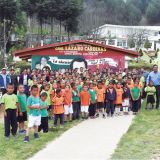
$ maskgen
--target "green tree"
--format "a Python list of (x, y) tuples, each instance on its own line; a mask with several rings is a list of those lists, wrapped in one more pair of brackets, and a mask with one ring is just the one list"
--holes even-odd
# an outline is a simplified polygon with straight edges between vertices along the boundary
[(142, 14), (141, 10), (134, 5), (128, 1), (126, 2), (125, 13), (125, 17), (128, 24), (133, 25), (138, 25), (140, 21), (142, 18)]
[(45, 5), (47, 9), (48, 17), (50, 18), (51, 26), (51, 34), (53, 37), (53, 22), (56, 16), (57, 11), (56, 2), (55, 0), (47, 0), (45, 3)]
[(70, 40), (70, 33), (76, 33), (78, 30), (78, 22), (76, 18), (68, 18), (65, 22), (65, 30), (67, 31), (68, 35), (68, 40)]
[(160, 18), (160, 1), (158, 0), (152, 0), (148, 7), (146, 12), (147, 18), (147, 19), (151, 25), (152, 24), (159, 23), (160, 21), (159, 16)]
[(16, 28), (20, 26), (19, 17), (20, 19), (19, 13), (20, 11), (19, 6), (17, 1), (13, 0), (0, 0), (0, 49), (2, 54), (1, 63), (4, 67), (6, 64), (6, 52), (10, 50), (7, 48), (10, 38), (11, 34), (15, 29)]
[(144, 49), (145, 47), (148, 51), (149, 48), (151, 48), (151, 44), (147, 38), (144, 44)]
[(71, 18), (77, 18), (79, 15), (82, 8), (82, 4), (81, 2), (83, 1), (77, 0), (55, 0), (56, 4), (57, 10), (55, 17), (59, 22), (60, 24), (60, 36), (61, 38), (61, 33), (62, 23), (68, 20), (69, 21), (68, 19)]

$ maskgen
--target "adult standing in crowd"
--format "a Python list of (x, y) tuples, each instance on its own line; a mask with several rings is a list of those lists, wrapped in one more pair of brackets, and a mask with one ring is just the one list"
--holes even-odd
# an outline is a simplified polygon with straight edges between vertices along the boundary
[(147, 80), (147, 84), (149, 84), (150, 81), (152, 81), (156, 89), (156, 109), (159, 109), (160, 93), (160, 72), (158, 72), (158, 66), (157, 65), (153, 65), (153, 71), (149, 73)]
[(19, 78), (19, 84), (23, 84), (25, 89), (25, 93), (28, 97), (29, 91), (28, 80), (30, 79), (30, 75), (27, 74), (27, 71), (28, 70), (24, 69), (21, 74)]
[(11, 81), (10, 77), (7, 73), (7, 69), (6, 68), (2, 68), (2, 70), (0, 76), (0, 87), (2, 94), (5, 94), (6, 92), (6, 88), (7, 86)]
[(16, 73), (15, 75), (15, 71), (12, 67), (10, 70), (10, 73), (11, 83), (14, 84), (14, 94), (17, 94), (18, 80)]

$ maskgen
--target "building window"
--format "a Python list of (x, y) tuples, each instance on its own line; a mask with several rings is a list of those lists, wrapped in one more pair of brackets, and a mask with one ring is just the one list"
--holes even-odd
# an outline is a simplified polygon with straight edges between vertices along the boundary
[(109, 39), (108, 42), (109, 45), (115, 45), (115, 40), (111, 39)]
[(121, 46), (122, 48), (122, 42), (117, 42), (117, 46)]

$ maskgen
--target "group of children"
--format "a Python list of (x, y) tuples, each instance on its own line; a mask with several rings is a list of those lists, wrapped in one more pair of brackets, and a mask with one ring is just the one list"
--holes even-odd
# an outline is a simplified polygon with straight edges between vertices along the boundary
[[(133, 82), (131, 78), (127, 78), (124, 82), (117, 82), (113, 79), (109, 81), (102, 80), (92, 81), (85, 79), (82, 82), (81, 79), (76, 79), (75, 82), (71, 82), (62, 80), (60, 82), (54, 81), (52, 77), (49, 82), (45, 81), (41, 83), (34, 79), (30, 88), (30, 96), (26, 97), (24, 85), (20, 84), (17, 90), (17, 95), (14, 94), (14, 84), (8, 84), (7, 89), (7, 93), (2, 96), (1, 104), (4, 109), (5, 125), (5, 135), (6, 139), (10, 139), (10, 133), (11, 131), (13, 136), (16, 136), (17, 130), (19, 127), (19, 134), (25, 135), (24, 142), (29, 142), (29, 138), (30, 130), (34, 127), (34, 138), (36, 139), (40, 138), (38, 132), (41, 132), (42, 129), (44, 133), (47, 133), (49, 129), (49, 120), (53, 120), (53, 129), (57, 128), (58, 120), (60, 120), (60, 128), (64, 128), (64, 123), (74, 120), (82, 118), (83, 120), (89, 118), (93, 119), (99, 117), (101, 114), (103, 118), (117, 116), (124, 114), (127, 115), (131, 111), (136, 115), (140, 109), (142, 92), (144, 86), (136, 78)], [(155, 102), (155, 96), (156, 90), (151, 81), (145, 89), (147, 96), (147, 106), (150, 105), (153, 109)], [(28, 126), (26, 130), (25, 123), (28, 119)]]

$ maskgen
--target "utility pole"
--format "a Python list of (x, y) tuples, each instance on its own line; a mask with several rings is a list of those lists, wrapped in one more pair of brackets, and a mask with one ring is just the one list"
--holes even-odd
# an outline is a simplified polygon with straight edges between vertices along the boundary
[(3, 22), (3, 42), (4, 40), (3, 47), (3, 58), (4, 66), (2, 67), (7, 67), (7, 63), (6, 65), (7, 61), (6, 48), (6, 20), (4, 17)]

